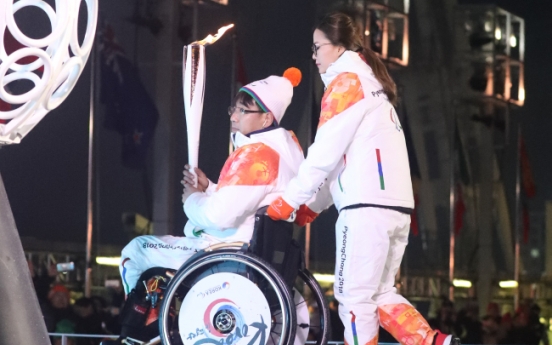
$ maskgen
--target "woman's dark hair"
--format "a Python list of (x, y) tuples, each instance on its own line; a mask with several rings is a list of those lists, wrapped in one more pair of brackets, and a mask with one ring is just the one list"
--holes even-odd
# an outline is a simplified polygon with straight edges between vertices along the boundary
[(396, 85), (389, 74), (386, 67), (376, 53), (369, 48), (364, 46), (362, 34), (360, 28), (355, 21), (356, 16), (353, 10), (348, 10), (340, 9), (329, 13), (322, 17), (315, 28), (323, 32), (328, 39), (333, 45), (342, 46), (346, 49), (351, 51), (358, 52), (362, 54), (373, 71), (375, 76), (382, 86), (385, 93), (392, 104), (396, 104), (397, 98), (397, 92)]

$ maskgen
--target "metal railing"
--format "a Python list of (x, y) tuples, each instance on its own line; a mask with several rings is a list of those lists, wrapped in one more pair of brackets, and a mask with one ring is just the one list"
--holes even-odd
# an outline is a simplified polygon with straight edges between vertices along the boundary
[[(115, 335), (83, 334), (60, 333), (49, 333), (49, 337), (61, 337), (61, 345), (68, 345), (68, 338), (87, 338), (108, 339), (117, 339), (119, 335)], [(160, 344), (160, 338), (156, 337), (149, 342), (143, 345), (149, 345)], [(344, 341), (330, 341), (326, 344), (331, 345), (344, 345)], [(379, 343), (379, 345), (398, 345), (398, 343)], [(314, 341), (307, 341), (306, 344), (311, 345), (317, 343)]]
[(68, 339), (71, 338), (89, 338), (108, 339), (114, 339), (114, 340), (118, 338), (118, 335), (110, 335), (84, 334), (62, 333), (48, 333), (49, 336), (58, 338), (61, 337), (61, 345), (68, 345)]

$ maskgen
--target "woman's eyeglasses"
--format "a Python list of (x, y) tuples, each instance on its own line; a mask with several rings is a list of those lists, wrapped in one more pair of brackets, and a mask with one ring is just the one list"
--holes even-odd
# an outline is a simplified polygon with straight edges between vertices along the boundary
[(259, 110), (249, 110), (239, 107), (233, 106), (229, 106), (228, 109), (228, 113), (230, 116), (236, 112), (237, 109), (241, 115), (252, 113), (265, 113), (265, 111)]
[(317, 46), (314, 43), (311, 48), (313, 53), (316, 58), (317, 54), (317, 53), (320, 48), (321, 47), (325, 45), (330, 45), (333, 43), (325, 43), (321, 44)]

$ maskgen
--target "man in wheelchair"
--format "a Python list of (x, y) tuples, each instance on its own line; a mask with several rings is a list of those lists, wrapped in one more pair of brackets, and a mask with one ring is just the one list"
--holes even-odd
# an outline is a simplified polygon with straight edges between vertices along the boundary
[(219, 243), (242, 242), (249, 243), (253, 233), (256, 212), (260, 207), (268, 205), (283, 193), (288, 182), (295, 176), (304, 157), (297, 140), (291, 132), (278, 126), (292, 98), (294, 86), (299, 83), (301, 76), (299, 70), (292, 68), (284, 72), (284, 77), (274, 76), (248, 84), (240, 89), (228, 111), (232, 125), (232, 138), (235, 149), (224, 164), (217, 185), (210, 181), (200, 169), (196, 169), (198, 186), (194, 188), (194, 178), (187, 165), (183, 178), (184, 191), (182, 199), (188, 220), (184, 230), (186, 237), (166, 236), (141, 236), (132, 240), (122, 251), (120, 270), (127, 299), (120, 316), (122, 325), (121, 337), (116, 341), (104, 341), (102, 345), (115, 344), (140, 344), (134, 340), (146, 341), (155, 337), (158, 333), (159, 297), (173, 273), (198, 251)]

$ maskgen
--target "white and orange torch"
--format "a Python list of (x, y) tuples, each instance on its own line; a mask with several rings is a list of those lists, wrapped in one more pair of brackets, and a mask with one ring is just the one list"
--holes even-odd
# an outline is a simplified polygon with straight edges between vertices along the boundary
[(195, 173), (195, 169), (198, 165), (198, 156), (201, 124), (204, 96), (206, 67), (205, 62), (205, 46), (212, 44), (218, 40), (226, 31), (235, 25), (231, 24), (219, 29), (215, 36), (209, 35), (204, 39), (194, 42), (184, 47), (183, 56), (183, 92), (187, 127), (188, 149), (188, 163), (191, 167), (191, 171), (195, 178), (195, 186), (197, 186), (197, 177)]

